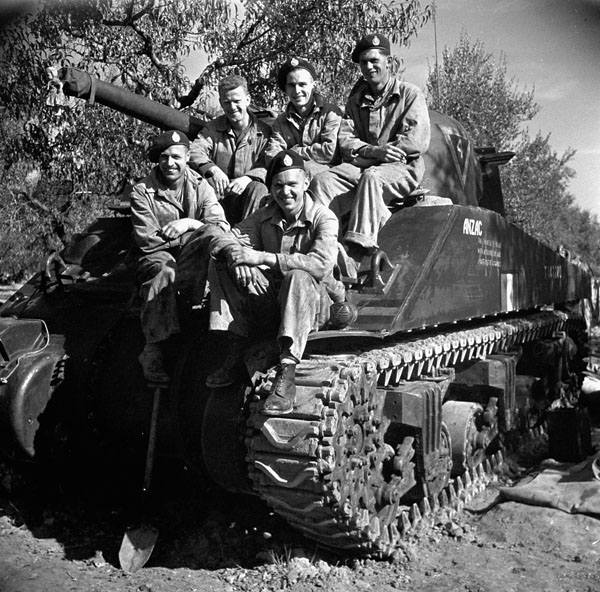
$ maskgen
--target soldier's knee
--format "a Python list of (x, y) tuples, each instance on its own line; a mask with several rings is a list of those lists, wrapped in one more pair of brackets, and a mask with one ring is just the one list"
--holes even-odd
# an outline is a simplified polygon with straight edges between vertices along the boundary
[(368, 182), (381, 182), (381, 176), (377, 166), (367, 168), (362, 174), (361, 177), (361, 181)]
[(305, 271), (296, 269), (290, 271), (285, 275), (283, 283), (290, 286), (303, 287), (312, 287), (315, 285), (315, 281), (311, 274)]

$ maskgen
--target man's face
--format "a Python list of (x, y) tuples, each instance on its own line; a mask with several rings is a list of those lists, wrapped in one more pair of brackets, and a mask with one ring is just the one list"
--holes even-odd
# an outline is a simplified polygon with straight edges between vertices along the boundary
[(376, 86), (386, 83), (389, 77), (390, 67), (390, 56), (386, 55), (377, 49), (370, 49), (361, 53), (359, 59), (359, 65), (363, 76), (370, 86)]
[(276, 174), (273, 178), (271, 184), (271, 195), (284, 214), (287, 219), (292, 218), (296, 218), (301, 211), (303, 206), (303, 199), (304, 193), (308, 187), (309, 183), (308, 179), (304, 171), (300, 169), (289, 169)]
[(160, 154), (158, 162), (159, 169), (165, 179), (169, 183), (177, 182), (184, 174), (186, 170), (189, 157), (189, 151), (187, 147), (182, 145), (175, 145), (169, 147)]
[(287, 74), (286, 83), (286, 93), (293, 106), (300, 110), (308, 105), (311, 101), (314, 85), (314, 81), (312, 75), (306, 69), (298, 68)]
[(250, 102), (250, 96), (242, 86), (228, 91), (220, 91), (219, 96), (220, 104), (228, 120), (234, 124), (244, 122), (248, 115), (248, 109)]

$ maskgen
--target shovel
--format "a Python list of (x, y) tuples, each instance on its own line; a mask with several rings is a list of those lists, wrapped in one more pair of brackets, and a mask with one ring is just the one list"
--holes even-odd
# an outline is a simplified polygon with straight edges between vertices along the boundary
[(124, 535), (119, 552), (119, 562), (122, 569), (127, 573), (134, 573), (146, 564), (155, 546), (158, 535), (158, 530), (147, 523), (147, 501), (152, 475), (156, 442), (161, 390), (166, 385), (154, 385), (154, 391), (153, 404), (146, 461), (141, 504), (142, 514), (141, 526), (127, 530)]

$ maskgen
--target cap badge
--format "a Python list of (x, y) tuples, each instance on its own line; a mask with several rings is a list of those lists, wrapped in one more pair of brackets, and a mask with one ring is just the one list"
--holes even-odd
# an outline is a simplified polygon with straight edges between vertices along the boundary
[(376, 36), (374, 36), (372, 40), (372, 45), (375, 46), (379, 46), (381, 42), (380, 43), (380, 39)]
[(172, 141), (177, 142), (179, 142), (181, 139), (180, 135), (176, 132), (173, 132), (172, 135)]
[(283, 165), (287, 167), (291, 166), (293, 163), (293, 161), (290, 155), (285, 155), (282, 162), (283, 162)]
[(294, 58), (292, 58), (290, 62), (290, 64), (292, 67), (296, 67), (300, 64), (299, 63), (298, 59)]

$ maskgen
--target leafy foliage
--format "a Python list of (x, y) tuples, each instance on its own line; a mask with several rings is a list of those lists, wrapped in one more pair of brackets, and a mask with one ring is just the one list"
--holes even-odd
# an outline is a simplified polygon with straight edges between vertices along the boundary
[[(247, 77), (255, 102), (264, 107), (280, 106), (284, 99), (273, 80), (277, 65), (289, 55), (299, 54), (313, 61), (333, 99), (341, 100), (356, 76), (356, 69), (349, 60), (350, 51), (357, 38), (366, 31), (386, 33), (393, 41), (402, 44), (430, 17), (430, 7), (421, 8), (419, 0), (192, 0), (41, 0), (38, 5), (9, 22), (0, 35), (0, 193), (0, 233), (1, 277), (14, 280), (36, 268), (49, 248), (57, 247), (103, 210), (108, 199), (117, 195), (128, 181), (136, 180), (148, 171), (144, 154), (150, 126), (100, 106), (90, 106), (76, 99), (57, 106), (47, 105), (49, 66), (72, 66), (154, 100), (198, 114), (205, 114), (208, 94), (222, 75), (240, 73)], [(203, 56), (207, 64), (196, 81), (189, 80), (184, 63), (196, 56)], [(56, 190), (66, 184), (70, 191)]]
[(492, 54), (486, 52), (483, 42), (477, 40), (472, 42), (464, 31), (455, 50), (445, 49), (439, 69), (430, 68), (427, 84), (428, 99), (431, 106), (459, 120), (480, 146), (495, 146), (502, 150), (513, 150), (516, 156), (502, 170), (505, 205), (508, 218), (528, 232), (555, 248), (561, 246), (582, 259), (598, 272), (600, 268), (600, 225), (596, 217), (574, 206), (574, 199), (567, 189), (575, 173), (569, 164), (576, 152), (570, 148), (560, 157), (551, 147), (549, 134), (545, 136), (539, 132), (533, 140), (521, 127), (538, 113), (540, 108), (534, 99), (534, 91), (520, 90), (516, 79), (507, 79), (507, 66), (504, 54), (497, 62)]
[(497, 63), (492, 54), (486, 53), (484, 44), (478, 40), (472, 42), (464, 31), (455, 50), (443, 49), (441, 68), (437, 71), (430, 69), (427, 85), (427, 90), (430, 106), (456, 118), (468, 129), (478, 145), (494, 145), (506, 148), (511, 146), (520, 133), (520, 124), (530, 120), (539, 112), (539, 107), (534, 101), (534, 91), (519, 91), (517, 81), (512, 79), (508, 81), (506, 59), (503, 54)]

